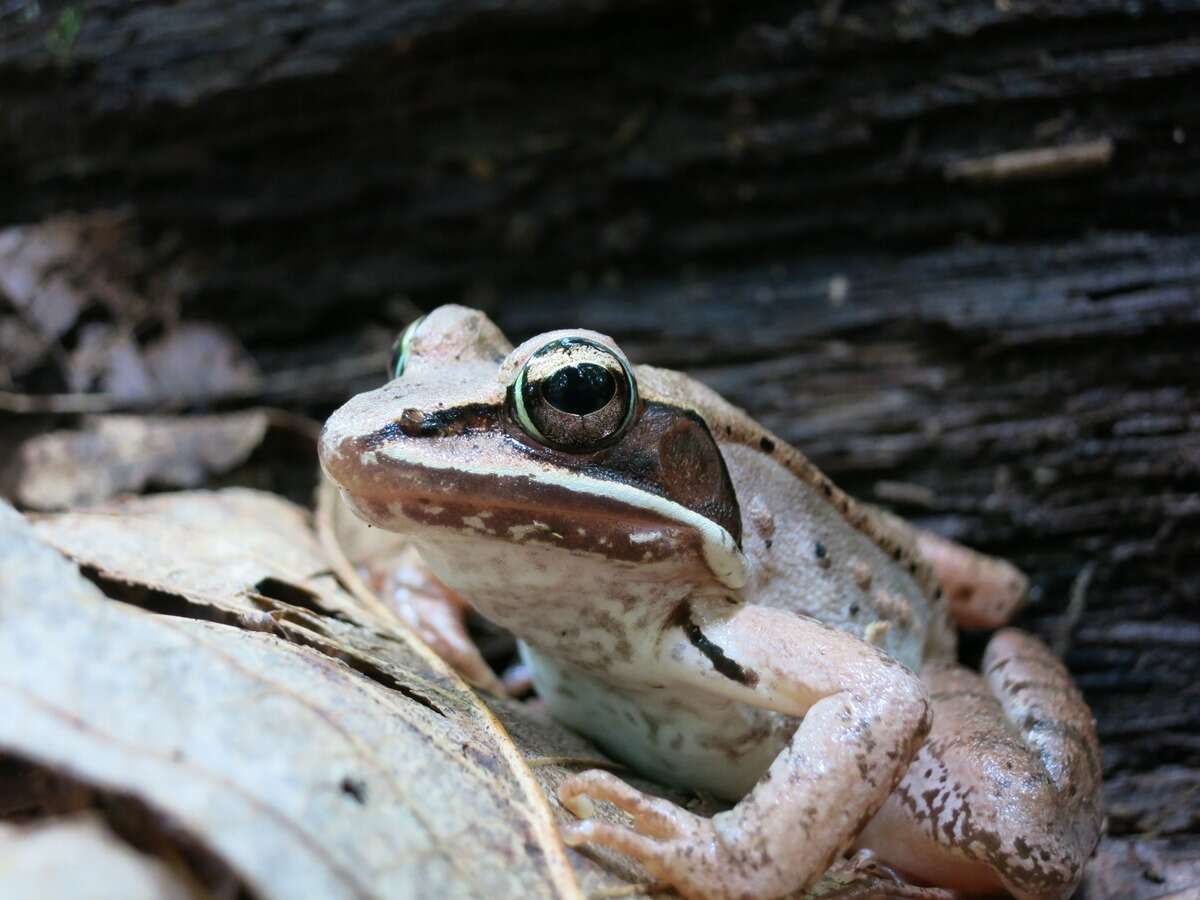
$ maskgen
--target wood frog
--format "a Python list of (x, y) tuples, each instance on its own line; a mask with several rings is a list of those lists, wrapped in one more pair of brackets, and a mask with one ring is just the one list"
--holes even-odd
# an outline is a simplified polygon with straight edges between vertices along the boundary
[[(707, 818), (636, 790), (608, 771), (583, 771), (562, 784), (558, 799), (581, 818), (564, 835), (571, 845), (599, 844), (627, 853), (687, 897), (771, 899), (810, 885), (842, 854), (863, 849), (916, 883), (984, 895), (1008, 892), (1020, 898), (1066, 898), (1076, 886), (1101, 829), (1100, 756), (1092, 715), (1062, 664), (1035, 637), (1007, 628), (991, 637), (979, 674), (956, 664), (956, 626), (1001, 627), (1021, 602), (1027, 581), (1014, 567), (918, 529), (846, 495), (797, 451), (703, 385), (680, 373), (632, 364), (606, 335), (580, 330), (546, 333), (514, 348), (483, 313), (446, 305), (413, 325), (403, 336), (393, 381), (350, 400), (326, 422), (320, 447), (323, 466), (354, 510), (370, 524), (408, 534), (436, 577), (518, 638), (538, 692), (554, 715), (645, 776), (733, 801), (731, 809)], [(586, 817), (594, 799), (608, 800), (630, 815), (628, 827)]]

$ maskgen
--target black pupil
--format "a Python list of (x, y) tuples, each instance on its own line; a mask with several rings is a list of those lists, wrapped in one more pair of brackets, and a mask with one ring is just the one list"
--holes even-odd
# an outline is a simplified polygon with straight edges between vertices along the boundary
[(616, 392), (616, 382), (612, 374), (604, 367), (591, 363), (578, 363), (560, 368), (542, 381), (542, 393), (546, 401), (562, 412), (578, 415), (585, 415), (601, 409), (612, 399)]

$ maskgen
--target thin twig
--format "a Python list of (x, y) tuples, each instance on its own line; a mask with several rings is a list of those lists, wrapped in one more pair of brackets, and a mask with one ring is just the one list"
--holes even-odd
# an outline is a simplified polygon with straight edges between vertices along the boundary
[(1025, 149), (948, 163), (944, 168), (945, 179), (985, 183), (1021, 179), (1048, 178), (1104, 168), (1110, 163), (1115, 146), (1111, 138), (1104, 137), (1094, 140), (1055, 147)]
[(334, 393), (338, 385), (347, 384), (375, 373), (383, 380), (383, 368), (380, 355), (375, 353), (339, 360), (335, 362), (283, 370), (264, 376), (251, 384), (193, 397), (167, 397), (161, 396), (123, 397), (100, 393), (31, 394), (0, 391), (0, 412), (24, 414), (90, 414), (141, 411), (172, 411), (194, 406), (241, 400), (257, 400), (269, 398), (277, 401), (294, 398), (311, 399), (312, 392)]
[(1064, 658), (1070, 648), (1073, 632), (1086, 610), (1088, 589), (1096, 568), (1096, 564), (1094, 560), (1086, 563), (1076, 576), (1071, 585), (1067, 607), (1063, 616), (1059, 623), (1053, 643), (1053, 650), (1059, 658)]

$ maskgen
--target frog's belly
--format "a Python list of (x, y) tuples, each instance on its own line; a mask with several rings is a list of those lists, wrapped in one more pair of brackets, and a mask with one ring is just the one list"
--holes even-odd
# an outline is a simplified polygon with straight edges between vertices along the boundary
[(545, 657), (522, 643), (520, 647), (539, 693), (554, 716), (568, 726), (590, 738), (607, 754), (655, 782), (702, 791), (733, 802), (745, 795), (787, 743), (799, 720), (697, 692), (668, 694), (665, 689), (616, 687), (577, 667)]

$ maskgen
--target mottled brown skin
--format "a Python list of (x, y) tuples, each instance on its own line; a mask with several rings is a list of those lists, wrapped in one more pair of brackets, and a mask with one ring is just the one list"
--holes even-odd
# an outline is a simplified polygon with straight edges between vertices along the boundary
[[(730, 810), (707, 819), (641, 793), (607, 772), (585, 772), (563, 783), (559, 800), (584, 818), (564, 834), (572, 844), (599, 843), (624, 851), (689, 897), (776, 897), (809, 885), (854, 846), (917, 880), (980, 895), (1008, 891), (1025, 899), (1069, 896), (1099, 835), (1099, 753), (1090, 713), (1064, 670), (1043, 645), (1018, 631), (1001, 631), (989, 645), (982, 676), (954, 665), (955, 624), (998, 626), (1021, 603), (1025, 580), (1014, 568), (927, 533), (845, 495), (800, 454), (706, 388), (679, 373), (636, 368), (636, 406), (578, 413), (579, 431), (555, 438), (570, 453), (548, 446), (509, 391), (529, 357), (552, 340), (579, 334), (603, 366), (619, 352), (607, 337), (585, 332), (552, 332), (512, 349), (484, 315), (446, 306), (432, 313), (414, 334), (405, 375), (379, 390), (355, 398), (328, 421), (321, 445), (322, 462), (353, 508), (371, 523), (408, 533), (435, 574), (488, 616), (518, 634), (537, 689), (553, 713), (647, 776), (737, 801)], [(631, 828), (585, 818), (593, 799), (608, 800), (632, 815)], [(572, 429), (575, 418), (553, 411), (553, 427)], [(542, 395), (525, 381), (519, 397), (535, 404)], [(608, 440), (605, 422), (628, 423)]]

